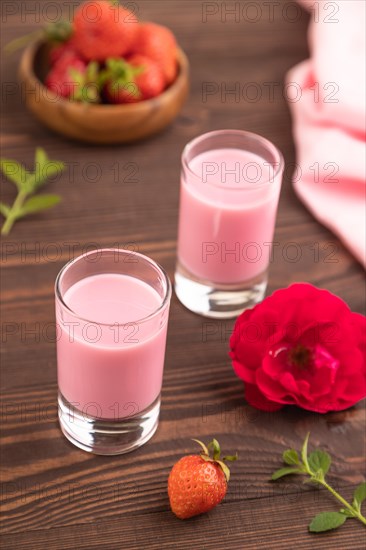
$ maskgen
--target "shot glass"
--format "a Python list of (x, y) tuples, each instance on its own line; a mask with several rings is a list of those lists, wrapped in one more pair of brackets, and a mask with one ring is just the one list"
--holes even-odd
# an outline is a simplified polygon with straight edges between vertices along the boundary
[(227, 318), (234, 317), (263, 299), (266, 289), (277, 210), (285, 161), (280, 152), (270, 141), (256, 134), (237, 130), (221, 130), (205, 134), (188, 143), (183, 152), (182, 163), (177, 262), (175, 277), (175, 292), (182, 304), (195, 313), (214, 318)]
[(148, 441), (156, 431), (158, 424), (168, 321), (171, 293), (171, 284), (165, 271), (156, 263), (142, 254), (120, 249), (101, 249), (87, 253), (67, 263), (57, 277), (55, 288), (57, 333), (57, 353), (59, 420), (62, 432), (77, 447), (90, 452), (107, 455), (121, 454), (133, 450)]

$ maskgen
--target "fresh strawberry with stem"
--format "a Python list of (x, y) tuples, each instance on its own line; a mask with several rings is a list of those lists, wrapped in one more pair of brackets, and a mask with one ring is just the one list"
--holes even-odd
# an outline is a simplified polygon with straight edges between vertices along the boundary
[(134, 67), (122, 58), (109, 58), (106, 62), (106, 67), (103, 73), (103, 79), (105, 82), (104, 93), (105, 97), (109, 103), (132, 103), (140, 100), (140, 93), (136, 81), (136, 77), (141, 73), (142, 69)]
[[(201, 455), (191, 455), (183, 457), (173, 466), (168, 479), (168, 492), (171, 509), (176, 516), (181, 519), (186, 519), (208, 511), (212, 509), (223, 500), (227, 491), (227, 487), (230, 477), (230, 472), (228, 467), (224, 461), (233, 461), (237, 459), (237, 455), (220, 458), (221, 450), (218, 442), (215, 438), (207, 447), (201, 441), (194, 439), (202, 448)], [(213, 457), (210, 456), (209, 449), (213, 450)]]
[(45, 81), (46, 86), (62, 97), (77, 101), (95, 103), (100, 101), (100, 91), (102, 86), (98, 63), (94, 62), (87, 64), (77, 56), (74, 52), (70, 51), (65, 53), (58, 59), (49, 73)]
[(72, 100), (89, 103), (101, 103), (101, 90), (104, 82), (100, 70), (99, 63), (95, 61), (91, 61), (87, 66), (85, 71), (80, 73), (71, 68), (71, 74), (77, 84), (77, 86), (72, 97)]
[(65, 98), (72, 98), (78, 83), (72, 75), (72, 71), (77, 71), (78, 74), (83, 74), (86, 70), (86, 62), (73, 52), (67, 52), (57, 60), (49, 72), (45, 80), (45, 84), (47, 88), (53, 91), (58, 95)]
[(135, 42), (134, 53), (143, 55), (155, 61), (160, 67), (163, 72), (166, 84), (169, 85), (174, 81), (177, 73), (177, 44), (173, 33), (167, 27), (153, 23), (142, 23), (139, 27)]
[(134, 55), (127, 61), (123, 59), (107, 59), (106, 68), (103, 78), (106, 80), (105, 93), (109, 102), (114, 103), (134, 103), (152, 98), (161, 94), (165, 87), (165, 81), (161, 70), (157, 64), (149, 58), (139, 55)]
[(130, 11), (114, 3), (107, 0), (93, 0), (82, 3), (76, 11), (73, 22), (75, 47), (81, 56), (87, 60), (104, 61), (110, 57), (116, 57), (123, 56), (132, 51), (134, 43), (138, 30), (138, 22), (134, 14)]

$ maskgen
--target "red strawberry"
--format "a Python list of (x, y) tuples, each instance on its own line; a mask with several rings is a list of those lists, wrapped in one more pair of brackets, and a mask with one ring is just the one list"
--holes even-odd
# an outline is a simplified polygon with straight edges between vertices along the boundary
[(142, 100), (150, 99), (159, 95), (162, 93), (165, 87), (165, 81), (163, 73), (158, 64), (147, 57), (137, 54), (135, 54), (129, 58), (129, 63), (134, 67), (141, 69), (141, 73), (138, 73), (135, 79), (140, 92)]
[(167, 85), (171, 84), (175, 79), (177, 72), (177, 45), (176, 40), (172, 32), (166, 27), (152, 23), (145, 23), (140, 25), (134, 48), (134, 53), (140, 54), (148, 57), (159, 64), (164, 74), (165, 80)]
[(138, 23), (136, 18), (132, 12), (120, 6), (112, 4), (109, 0), (92, 0), (82, 3), (76, 11), (74, 19), (74, 33), (75, 47), (81, 56), (88, 60), (104, 61), (109, 57), (117, 57), (125, 55), (132, 50), (133, 44), (138, 31)]
[(122, 59), (111, 59), (107, 61), (107, 67), (106, 72), (107, 76), (106, 93), (107, 97), (111, 103), (134, 103), (152, 98), (161, 94), (165, 87), (165, 82), (163, 74), (160, 68), (155, 62), (148, 58), (140, 55), (135, 55), (130, 58), (128, 62)]
[(52, 66), (65, 54), (70, 52), (74, 53), (77, 58), (78, 56), (75, 50), (75, 46), (74, 42), (72, 38), (64, 42), (61, 42), (52, 47), (50, 51), (49, 56), (50, 63)]
[(83, 74), (86, 70), (86, 63), (72, 51), (67, 51), (57, 60), (47, 76), (45, 81), (46, 87), (63, 97), (68, 98), (73, 96), (78, 86), (78, 80), (73, 73), (73, 71)]
[(201, 441), (193, 440), (201, 445), (203, 450), (200, 455), (191, 455), (183, 457), (173, 466), (168, 479), (168, 492), (171, 509), (176, 516), (181, 519), (186, 519), (199, 514), (209, 511), (222, 501), (226, 494), (227, 486), (230, 476), (230, 472), (223, 460), (236, 460), (237, 456), (228, 456), (220, 460), (220, 447), (217, 441), (214, 439), (207, 447), (213, 448), (213, 458), (210, 457), (208, 449)]

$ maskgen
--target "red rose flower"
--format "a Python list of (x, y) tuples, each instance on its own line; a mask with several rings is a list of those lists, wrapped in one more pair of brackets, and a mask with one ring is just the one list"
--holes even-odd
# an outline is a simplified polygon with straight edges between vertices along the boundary
[(278, 290), (259, 304), (239, 316), (230, 340), (231, 356), (235, 372), (245, 383), (245, 397), (250, 404), (259, 409), (270, 411), (278, 410), (286, 404), (296, 405), (305, 409), (321, 413), (346, 409), (366, 396), (366, 317), (352, 312), (341, 299), (327, 291), (316, 288), (309, 284), (295, 284), (285, 289)]

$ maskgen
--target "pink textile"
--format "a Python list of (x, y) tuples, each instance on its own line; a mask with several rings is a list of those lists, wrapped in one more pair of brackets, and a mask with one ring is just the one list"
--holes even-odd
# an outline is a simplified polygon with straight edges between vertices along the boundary
[(297, 149), (297, 164), (299, 168), (294, 175), (294, 187), (298, 195), (317, 219), (336, 234), (362, 264), (366, 266), (366, 188), (365, 181), (366, 163), (365, 134), (366, 128), (365, 85), (365, 12), (366, 2), (362, 0), (340, 0), (331, 2), (327, 0), (300, 0), (301, 4), (311, 10), (311, 21), (309, 31), (311, 58), (295, 66), (287, 75), (287, 84), (294, 83), (286, 89), (291, 90), (290, 107), (293, 115), (294, 137)]

